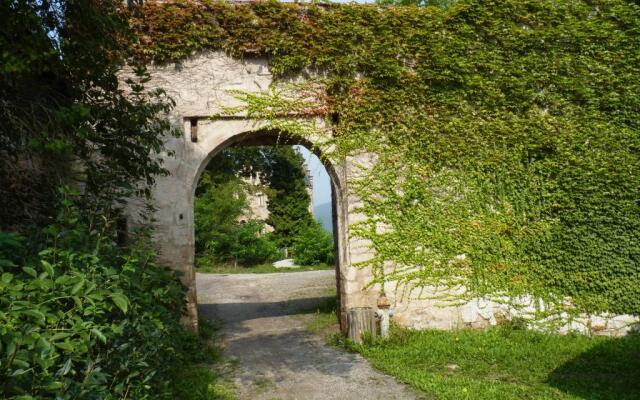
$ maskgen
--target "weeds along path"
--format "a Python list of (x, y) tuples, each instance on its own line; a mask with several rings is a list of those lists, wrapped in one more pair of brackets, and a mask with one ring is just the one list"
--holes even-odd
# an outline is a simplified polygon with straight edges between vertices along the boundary
[(417, 394), (394, 379), (373, 369), (362, 357), (325, 344), (320, 334), (311, 333), (307, 327), (314, 322), (316, 308), (328, 302), (335, 294), (335, 271), (318, 271), (266, 274), (197, 274), (197, 283), (199, 309), (201, 317), (218, 319), (222, 321), (224, 356), (237, 361), (234, 377), (240, 399), (322, 400), (331, 399), (349, 400), (376, 399), (418, 399)]

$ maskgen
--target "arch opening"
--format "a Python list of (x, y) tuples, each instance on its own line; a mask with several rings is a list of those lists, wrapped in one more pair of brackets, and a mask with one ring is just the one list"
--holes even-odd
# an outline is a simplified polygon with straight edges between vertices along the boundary
[[(198, 185), (207, 167), (213, 159), (227, 149), (234, 148), (246, 148), (260, 146), (301, 146), (319, 158), (329, 178), (330, 188), (331, 222), (333, 245), (333, 267), (335, 275), (336, 285), (338, 322), (343, 333), (346, 329), (346, 308), (343, 300), (344, 290), (344, 275), (347, 264), (346, 237), (346, 201), (344, 187), (344, 172), (341, 165), (336, 165), (327, 159), (315, 145), (306, 139), (292, 136), (281, 132), (266, 130), (244, 130), (226, 135), (220, 140), (210, 140), (215, 136), (206, 134), (213, 128), (219, 128), (219, 121), (213, 121), (197, 128), (198, 140), (192, 143), (200, 157), (195, 172), (188, 195), (190, 231), (189, 266), (184, 266), (189, 270), (187, 286), (189, 287), (189, 323), (197, 329), (197, 297), (195, 292), (196, 268), (196, 226), (195, 203), (197, 196)], [(193, 129), (187, 131), (192, 137)], [(192, 127), (192, 123), (190, 119), (187, 123)]]

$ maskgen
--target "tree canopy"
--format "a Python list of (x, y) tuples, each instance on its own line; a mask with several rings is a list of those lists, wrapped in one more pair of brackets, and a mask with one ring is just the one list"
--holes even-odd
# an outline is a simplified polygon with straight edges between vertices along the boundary
[(157, 264), (147, 227), (129, 236), (129, 241), (118, 241), (122, 204), (129, 195), (146, 195), (156, 176), (165, 172), (159, 158), (165, 136), (171, 134), (165, 115), (173, 103), (160, 91), (148, 92), (144, 86), (146, 75), (142, 65), (135, 67), (136, 77), (127, 83), (119, 81), (117, 71), (131, 61), (130, 44), (137, 37), (128, 25), (129, 10), (123, 8), (122, 1), (20, 0), (0, 2), (0, 221), (0, 397), (18, 399), (50, 398), (63, 399), (93, 398), (110, 399), (122, 398), (151, 399), (174, 398), (173, 373), (199, 358), (188, 348), (201, 346), (197, 338), (185, 331), (179, 322), (184, 302), (184, 291), (176, 274)]
[[(196, 252), (201, 255), (209, 254), (209, 258), (222, 262), (232, 260), (245, 264), (265, 262), (276, 257), (276, 248), (287, 249), (300, 242), (299, 235), (305, 235), (307, 244), (316, 241), (322, 243), (321, 250), (315, 251), (316, 256), (301, 258), (305, 264), (330, 263), (333, 244), (332, 238), (327, 244), (326, 233), (319, 229), (310, 211), (311, 199), (307, 190), (308, 183), (303, 158), (299, 151), (288, 145), (271, 146), (240, 146), (224, 149), (209, 162), (196, 188)], [(260, 190), (267, 194), (269, 215), (266, 221), (254, 220), (242, 225), (238, 220), (249, 211), (247, 196), (256, 191), (243, 177), (259, 178)], [(274, 229), (271, 233), (262, 233), (265, 222)], [(302, 252), (302, 247), (297, 245), (298, 252)]]

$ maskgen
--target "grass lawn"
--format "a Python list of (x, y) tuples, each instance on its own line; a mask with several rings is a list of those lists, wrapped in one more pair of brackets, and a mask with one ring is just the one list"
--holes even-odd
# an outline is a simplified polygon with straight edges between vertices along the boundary
[(328, 270), (336, 268), (332, 265), (323, 264), (312, 266), (302, 266), (298, 268), (275, 268), (271, 263), (252, 266), (240, 266), (234, 267), (233, 265), (223, 264), (206, 264), (196, 261), (196, 272), (205, 273), (235, 274), (244, 273), (285, 273), (300, 272), (316, 270)]
[(350, 348), (359, 352), (369, 360), (373, 366), (417, 388), (432, 398), (445, 400), (472, 399), (498, 400), (503, 399), (600, 399), (623, 400), (640, 399), (640, 335), (631, 335), (625, 338), (586, 337), (573, 335), (561, 336), (501, 327), (482, 331), (464, 330), (449, 332), (431, 330), (413, 331), (396, 328), (388, 342), (376, 341), (362, 345), (349, 344)]
[(589, 337), (578, 335), (555, 335), (506, 327), (497, 327), (481, 331), (475, 330), (440, 331), (436, 330), (410, 330), (394, 327), (389, 341), (374, 340), (361, 345), (349, 343), (336, 334), (336, 301), (331, 297), (315, 310), (315, 318), (306, 325), (309, 332), (316, 333), (329, 333), (329, 341), (360, 353), (375, 367), (420, 390), (428, 398), (443, 400), (475, 399), (482, 400), (518, 400), (523, 399), (640, 400), (640, 334), (633, 334), (623, 338)]

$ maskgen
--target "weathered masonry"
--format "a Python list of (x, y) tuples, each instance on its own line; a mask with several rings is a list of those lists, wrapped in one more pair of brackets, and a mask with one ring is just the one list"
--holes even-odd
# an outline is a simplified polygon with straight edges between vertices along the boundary
[[(183, 135), (177, 138), (167, 137), (165, 164), (170, 173), (167, 177), (159, 177), (153, 193), (154, 204), (157, 210), (155, 238), (162, 263), (169, 265), (183, 273), (183, 282), (188, 289), (188, 323), (195, 327), (197, 323), (194, 260), (194, 195), (196, 186), (202, 172), (211, 158), (224, 148), (232, 145), (269, 144), (284, 143), (305, 145), (310, 148), (315, 147), (308, 139), (285, 136), (280, 132), (266, 131), (260, 121), (249, 120), (241, 116), (215, 119), (211, 117), (222, 112), (225, 107), (238, 106), (238, 101), (228, 92), (233, 90), (252, 91), (266, 90), (271, 83), (272, 79), (265, 59), (235, 60), (218, 51), (197, 56), (179, 63), (153, 68), (149, 88), (163, 88), (175, 100), (176, 105), (170, 116), (172, 123), (181, 129)], [(332, 180), (334, 213), (333, 221), (337, 255), (336, 260), (337, 283), (340, 296), (341, 321), (344, 325), (345, 310), (350, 307), (375, 305), (376, 293), (364, 289), (369, 275), (366, 270), (358, 270), (351, 267), (352, 263), (366, 258), (366, 251), (358, 242), (348, 240), (348, 226), (354, 216), (350, 211), (353, 201), (348, 191), (349, 162), (325, 165)], [(131, 215), (135, 215), (135, 204), (131, 204)]]
[[(161, 262), (182, 272), (183, 282), (188, 289), (188, 306), (187, 323), (194, 327), (197, 325), (197, 309), (194, 262), (194, 195), (196, 186), (202, 172), (211, 158), (224, 148), (232, 145), (253, 144), (302, 144), (311, 149), (317, 144), (307, 138), (285, 136), (280, 132), (268, 132), (260, 121), (249, 120), (241, 116), (218, 118), (213, 117), (229, 107), (238, 106), (239, 102), (229, 91), (263, 91), (268, 89), (272, 79), (266, 59), (233, 59), (220, 52), (207, 52), (180, 62), (152, 68), (149, 88), (163, 88), (177, 103), (170, 116), (172, 123), (181, 129), (182, 137), (167, 137), (165, 164), (170, 173), (167, 177), (158, 177), (153, 196), (156, 225), (155, 238)], [(352, 267), (357, 263), (367, 259), (370, 251), (365, 242), (349, 237), (349, 226), (363, 217), (353, 210), (358, 207), (358, 201), (349, 189), (349, 181), (356, 176), (358, 169), (369, 161), (365, 155), (356, 159), (346, 159), (337, 164), (328, 162), (326, 168), (331, 178), (333, 193), (333, 219), (336, 250), (336, 273), (342, 327), (346, 330), (346, 310), (353, 307), (375, 307), (380, 291), (380, 287), (366, 287), (372, 276), (370, 270)], [(404, 302), (393, 297), (394, 291), (387, 287), (387, 294), (392, 300), (396, 321), (410, 326), (451, 328), (459, 323), (456, 311), (432, 306), (429, 302), (412, 302), (407, 297)], [(136, 204), (132, 202), (130, 215), (135, 215)]]
[[(259, 92), (268, 90), (273, 79), (266, 59), (233, 59), (221, 52), (205, 52), (176, 63), (151, 67), (151, 78), (147, 88), (163, 88), (177, 103), (170, 116), (172, 122), (183, 134), (179, 137), (168, 137), (166, 143), (165, 166), (171, 174), (158, 178), (153, 193), (156, 229), (155, 236), (161, 262), (183, 273), (182, 280), (188, 291), (188, 311), (184, 322), (197, 328), (197, 307), (194, 262), (194, 192), (201, 174), (210, 159), (227, 146), (247, 144), (302, 144), (311, 149), (319, 147), (313, 139), (287, 136), (281, 132), (266, 131), (264, 122), (247, 119), (241, 115), (216, 119), (226, 108), (241, 105), (229, 91)], [(362, 155), (326, 165), (333, 187), (333, 219), (336, 250), (336, 272), (342, 330), (346, 330), (346, 311), (353, 307), (375, 307), (381, 290), (379, 285), (367, 286), (372, 277), (370, 270), (353, 266), (371, 257), (367, 243), (349, 236), (350, 226), (363, 218), (356, 211), (359, 204), (349, 185), (358, 175), (359, 169), (375, 161), (375, 156)], [(509, 318), (510, 310), (495, 302), (479, 299), (460, 306), (446, 306), (428, 298), (424, 293), (433, 289), (405, 290), (387, 282), (384, 289), (390, 300), (396, 322), (409, 327), (449, 329), (466, 326), (479, 328), (497, 323), (502, 318)], [(618, 334), (626, 331), (633, 319), (629, 316), (614, 316), (595, 320), (603, 333)], [(583, 325), (593, 326), (591, 319), (588, 324), (568, 323), (564, 330), (580, 330)], [(136, 202), (131, 201), (130, 216), (136, 215)]]

